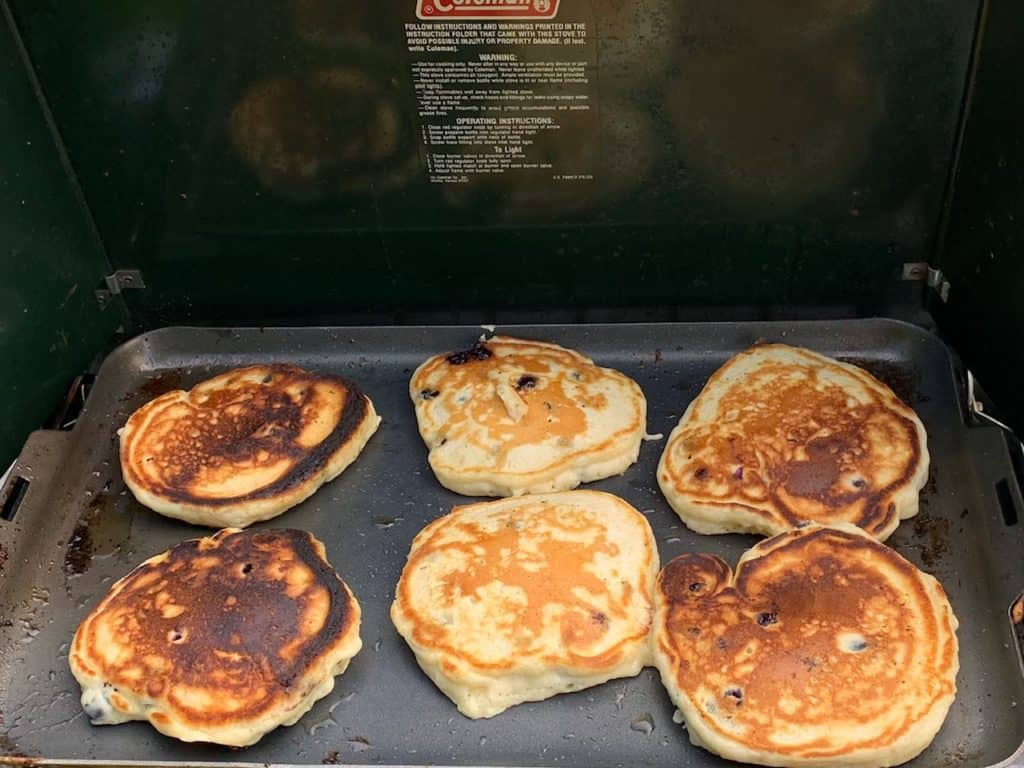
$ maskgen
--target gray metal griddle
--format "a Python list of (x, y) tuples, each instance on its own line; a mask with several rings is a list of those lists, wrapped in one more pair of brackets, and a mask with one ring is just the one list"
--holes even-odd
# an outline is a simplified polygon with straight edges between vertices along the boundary
[[(30, 438), (14, 472), (31, 483), (12, 521), (0, 521), (0, 752), (10, 762), (117, 765), (136, 760), (171, 765), (206, 763), (527, 766), (720, 766), (729, 764), (689, 744), (685, 730), (672, 722), (673, 709), (652, 668), (637, 677), (511, 709), (491, 720), (469, 721), (423, 676), (387, 614), (412, 537), (428, 522), (465, 499), (438, 486), (429, 469), (407, 392), (409, 373), (430, 353), (470, 346), (482, 332), (478, 327), (377, 327), (221, 330), (174, 328), (148, 333), (121, 346), (105, 360), (77, 426), (70, 432), (37, 432)], [(204, 530), (164, 518), (140, 506), (125, 489), (118, 466), (115, 433), (132, 411), (161, 392), (189, 386), (224, 369), (254, 362), (285, 362), (353, 378), (371, 396), (384, 422), (355, 465), (300, 506), (263, 526), (307, 529), (325, 542), (331, 559), (363, 604), (363, 649), (329, 695), (293, 727), (278, 729), (245, 751), (182, 743), (162, 736), (145, 723), (93, 728), (80, 711), (78, 689), (67, 667), (67, 647), (78, 622), (110, 585), (140, 561)], [(862, 365), (891, 385), (920, 415), (928, 431), (932, 469), (917, 518), (903, 523), (889, 543), (905, 556), (942, 580), (960, 620), (961, 666), (958, 697), (939, 736), (913, 766), (1024, 765), (1024, 675), (1009, 606), (1024, 588), (1024, 524), (1012, 524), (1022, 506), (1003, 435), (996, 429), (966, 426), (953, 358), (941, 341), (914, 326), (882, 320), (836, 322), (504, 327), (500, 332), (563, 343), (637, 379), (649, 400), (648, 432), (667, 435), (710, 374), (732, 354), (761, 339), (798, 344)], [(699, 536), (686, 529), (660, 496), (654, 470), (665, 441), (645, 442), (638, 462), (622, 476), (588, 485), (619, 495), (645, 513), (654, 530), (663, 562), (682, 552), (710, 551), (733, 563), (756, 539), (745, 535)]]

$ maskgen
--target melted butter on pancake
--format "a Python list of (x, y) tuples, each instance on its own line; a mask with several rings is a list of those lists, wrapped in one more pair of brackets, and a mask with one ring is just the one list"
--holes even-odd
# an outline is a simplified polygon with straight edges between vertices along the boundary
[[(645, 518), (619, 499), (604, 494), (580, 491), (463, 506), (431, 524), (416, 537), (397, 590), (391, 616), (432, 678), (469, 716), (490, 716), (520, 701), (533, 700), (638, 671), (646, 659), (646, 641), (651, 609), (651, 580), (658, 558)], [(532, 675), (556, 680), (531, 686)]]
[(829, 760), (865, 753), (902, 755), (893, 762), (865, 759), (865, 764), (894, 764), (910, 758), (932, 740), (954, 697), (957, 668), (956, 619), (939, 583), (855, 527), (844, 524), (839, 529), (813, 525), (766, 540), (744, 555), (734, 575), (721, 559), (708, 555), (683, 555), (668, 563), (659, 578), (655, 631), (656, 657), (665, 682), (699, 742), (723, 756), (755, 762), (782, 760), (791, 764), (810, 762), (827, 765)]
[(595, 480), (615, 471), (590, 477), (586, 467), (622, 455), (626, 464), (616, 460), (614, 470), (621, 471), (635, 459), (645, 427), (646, 409), (643, 396), (636, 384), (618, 372), (598, 366), (578, 353), (550, 344), (497, 337), (466, 352), (432, 357), (415, 372), (410, 385), (421, 433), (430, 450), (430, 465), (447, 487), (478, 483), (485, 495), (511, 495), (539, 484), (541, 490), (567, 490), (580, 482), (579, 475)]
[(804, 521), (855, 523), (884, 540), (901, 519), (917, 512), (917, 492), (926, 479), (928, 459), (924, 430), (913, 411), (900, 402), (890, 390), (866, 372), (807, 351), (780, 345), (759, 345), (738, 356), (717, 371), (670, 436), (657, 476), (667, 498), (683, 519), (701, 533), (735, 530), (775, 533)]

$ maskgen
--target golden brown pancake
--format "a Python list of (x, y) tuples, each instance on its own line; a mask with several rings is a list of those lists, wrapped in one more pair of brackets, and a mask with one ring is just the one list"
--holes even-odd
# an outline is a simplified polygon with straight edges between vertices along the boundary
[(902, 520), (918, 512), (918, 493), (927, 480), (929, 460), (925, 430), (919, 418), (889, 388), (862, 369), (804, 349), (778, 344), (761, 344), (732, 358), (712, 376), (698, 397), (691, 403), (667, 442), (658, 470), (658, 481), (669, 503), (689, 527), (700, 533), (751, 532), (772, 535), (805, 521), (854, 523), (884, 541)]
[(571, 491), (461, 506), (427, 526), (414, 540), (391, 610), (392, 621), (413, 650), (422, 669), (468, 718), (491, 717), (514, 705), (596, 685), (611, 679), (636, 675), (648, 661), (653, 586), (658, 567), (657, 547), (646, 518), (621, 499), (597, 491)]
[(162, 514), (202, 525), (243, 527), (278, 515), (312, 495), (324, 483), (333, 479), (353, 462), (381, 422), (370, 400), (355, 385), (339, 377), (311, 373), (288, 365), (258, 365), (233, 370), (198, 384), (190, 391), (173, 391), (160, 396), (133, 413), (121, 431), (121, 464), (126, 485), (141, 503)]
[(461, 494), (483, 496), (507, 496), (568, 490), (582, 483), (622, 473), (637, 459), (646, 426), (646, 401), (637, 383), (620, 372), (600, 366), (577, 352), (549, 343), (498, 336), (464, 351), (434, 356), (422, 364), (411, 377), (410, 388), (421, 436), (429, 449), (429, 463), (441, 485)]
[(95, 725), (147, 719), (159, 732), (187, 741), (205, 741), (234, 746), (249, 746), (275, 727), (294, 723), (334, 687), (334, 680), (359, 650), (360, 607), (354, 596), (327, 561), (323, 544), (306, 532), (288, 529), (255, 531), (226, 529), (206, 538), (188, 541), (150, 559), (113, 585), (109, 593), (85, 618), (75, 635), (69, 658), (71, 670), (82, 687), (82, 706)]
[(744, 554), (733, 574), (726, 562), (712, 555), (685, 554), (667, 563), (658, 580), (653, 638), (655, 663), (674, 703), (681, 711), (692, 742), (728, 759), (768, 765), (835, 766), (892, 766), (912, 759), (933, 741), (955, 697), (958, 667), (957, 621), (940, 583), (855, 526), (846, 524), (830, 527), (809, 524), (763, 541)]

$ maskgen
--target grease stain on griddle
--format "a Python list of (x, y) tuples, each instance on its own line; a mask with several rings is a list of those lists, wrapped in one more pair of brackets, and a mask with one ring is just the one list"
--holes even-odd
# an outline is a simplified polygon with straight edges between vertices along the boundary
[(373, 746), (367, 738), (358, 735), (347, 738), (347, 743), (352, 750), (356, 752), (363, 752), (373, 748)]
[(146, 402), (168, 392), (184, 389), (184, 371), (180, 369), (172, 369), (160, 373), (149, 378), (136, 389), (130, 390), (121, 397), (121, 401), (131, 401), (138, 400)]
[(916, 367), (908, 366), (884, 360), (868, 359), (853, 357), (839, 357), (840, 361), (860, 367), (887, 385), (904, 403), (909, 405), (928, 402), (930, 398), (919, 391), (920, 373)]
[(100, 491), (90, 502), (84, 513), (80, 517), (71, 536), (65, 553), (64, 568), (66, 576), (71, 577), (84, 573), (89, 567), (94, 557), (104, 557), (113, 554), (128, 540), (131, 524), (131, 516), (128, 511), (116, 509), (115, 499), (108, 491)]

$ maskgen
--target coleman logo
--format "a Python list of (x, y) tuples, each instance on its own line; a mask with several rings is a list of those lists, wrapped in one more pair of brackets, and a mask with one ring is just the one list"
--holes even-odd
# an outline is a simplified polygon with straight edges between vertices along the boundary
[(556, 16), (559, 0), (417, 0), (417, 17), (424, 20), (476, 20), (499, 19), (522, 19), (527, 20), (552, 19)]

